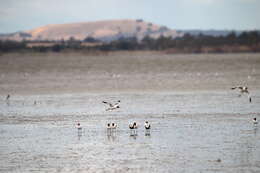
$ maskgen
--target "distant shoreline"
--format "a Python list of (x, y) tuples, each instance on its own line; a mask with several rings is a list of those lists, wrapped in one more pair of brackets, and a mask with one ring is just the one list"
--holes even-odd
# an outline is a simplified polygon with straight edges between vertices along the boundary
[(0, 52), (4, 53), (7, 52), (43, 52), (41, 53), (50, 52), (69, 52), (73, 51), (77, 52), (81, 51), (86, 52), (103, 52), (126, 51), (162, 51), (168, 54), (185, 53), (232, 53), (255, 52), (260, 52), (260, 33), (256, 31), (250, 32), (244, 32), (239, 35), (237, 35), (233, 32), (225, 36), (209, 36), (200, 34), (195, 36), (189, 34), (185, 34), (181, 37), (172, 38), (171, 36), (166, 36), (168, 37), (162, 35), (157, 38), (146, 36), (141, 40), (136, 37), (121, 37), (116, 40), (109, 42), (104, 42), (96, 39), (92, 37), (88, 37), (83, 40), (78, 40), (72, 37), (68, 40), (51, 41), (49, 40), (40, 40), (36, 41), (24, 40), (19, 42), (10, 40), (0, 40)]

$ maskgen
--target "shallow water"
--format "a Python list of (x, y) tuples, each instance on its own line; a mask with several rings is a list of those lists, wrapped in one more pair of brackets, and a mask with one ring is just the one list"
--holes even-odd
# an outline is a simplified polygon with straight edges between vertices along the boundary
[[(49, 95), (12, 96), (9, 103), (1, 100), (0, 109), (0, 172), (7, 172), (130, 172), (231, 172), (260, 172), (260, 127), (252, 124), (251, 119), (256, 116), (260, 120), (260, 92), (253, 93), (253, 102), (249, 103), (247, 97), (238, 98), (236, 92), (214, 91), (203, 92), (150, 93), (136, 94), (131, 93), (125, 94), (81, 94)], [(120, 99), (122, 103), (120, 109), (110, 112), (105, 111), (106, 106), (102, 104), (102, 100), (114, 101)], [(118, 130), (109, 134), (105, 128), (106, 122), (114, 122), (118, 123)], [(128, 122), (136, 121), (140, 126), (135, 135), (128, 128)], [(149, 135), (143, 128), (143, 124), (146, 119), (153, 125)], [(76, 121), (80, 121), (83, 127), (83, 131), (78, 131), (75, 127)], [(37, 104), (33, 105), (35, 99)]]

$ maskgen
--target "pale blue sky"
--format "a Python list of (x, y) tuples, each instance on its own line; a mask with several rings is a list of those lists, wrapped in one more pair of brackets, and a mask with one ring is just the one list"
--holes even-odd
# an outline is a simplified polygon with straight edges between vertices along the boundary
[(260, 29), (260, 0), (0, 0), (0, 33), (6, 33), (30, 29), (48, 24), (65, 23), (92, 21), (111, 19), (137, 19), (141, 18), (147, 21), (166, 26), (173, 29), (212, 29), (245, 30)]

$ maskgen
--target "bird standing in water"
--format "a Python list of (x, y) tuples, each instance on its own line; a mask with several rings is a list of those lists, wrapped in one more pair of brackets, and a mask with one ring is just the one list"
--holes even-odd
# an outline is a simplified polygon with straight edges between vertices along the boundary
[(7, 101), (10, 99), (10, 95), (8, 94), (6, 98), (6, 102)]
[(144, 125), (145, 129), (148, 130), (152, 127), (151, 126), (149, 122), (147, 120)]
[(112, 123), (112, 129), (116, 130), (115, 129), (117, 128), (117, 124), (116, 123)]
[(76, 124), (76, 128), (79, 130), (82, 130), (82, 127), (80, 123), (79, 122)]
[(258, 122), (256, 118), (253, 118), (253, 122), (255, 125), (259, 123)]
[(129, 129), (137, 129), (138, 127), (136, 122), (132, 123), (134, 124), (129, 124)]

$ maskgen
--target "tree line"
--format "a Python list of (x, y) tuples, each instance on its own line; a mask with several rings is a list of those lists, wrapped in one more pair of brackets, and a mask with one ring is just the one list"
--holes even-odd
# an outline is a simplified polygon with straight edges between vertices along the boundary
[[(83, 40), (77, 40), (72, 37), (68, 40), (52, 41), (32, 41), (24, 40), (20, 42), (8, 40), (0, 41), (0, 52), (30, 51), (39, 52), (46, 52), (50, 51), (55, 52), (59, 52), (65, 50), (85, 50), (89, 51), (93, 50), (104, 51), (131, 50), (151, 50), (166, 51), (170, 53), (192, 53), (215, 52), (260, 52), (260, 32), (256, 31), (249, 31), (247, 32), (243, 32), (239, 34), (232, 32), (225, 36), (212, 36), (200, 34), (198, 35), (185, 34), (181, 37), (174, 38), (170, 37), (161, 36), (157, 38), (153, 38), (149, 36), (145, 36), (142, 40), (139, 40), (135, 37), (129, 37), (125, 38), (123, 37), (117, 40), (108, 43), (96, 44), (94, 43), (101, 43), (100, 41), (95, 39), (91, 37), (88, 37)], [(51, 43), (47, 46), (41, 45), (31, 47), (27, 46), (32, 43)], [(85, 44), (82, 43), (92, 43), (91, 47)]]

